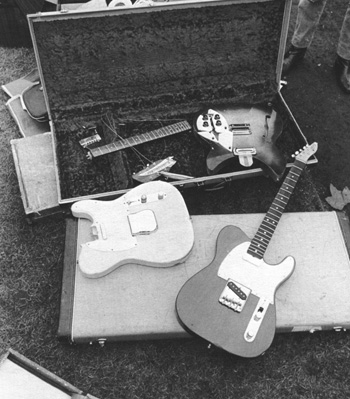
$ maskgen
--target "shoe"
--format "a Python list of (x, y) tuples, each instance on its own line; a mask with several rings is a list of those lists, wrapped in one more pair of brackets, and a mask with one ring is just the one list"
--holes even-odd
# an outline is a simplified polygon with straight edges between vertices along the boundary
[(350, 68), (349, 70), (350, 61), (343, 58), (338, 55), (335, 62), (334, 67), (335, 72), (337, 81), (340, 87), (348, 94), (350, 94)]
[(307, 48), (298, 48), (292, 45), (291, 44), (289, 48), (287, 51), (284, 56), (283, 64), (282, 69), (282, 75), (289, 73), (289, 71), (296, 67), (302, 60), (304, 57), (307, 50)]

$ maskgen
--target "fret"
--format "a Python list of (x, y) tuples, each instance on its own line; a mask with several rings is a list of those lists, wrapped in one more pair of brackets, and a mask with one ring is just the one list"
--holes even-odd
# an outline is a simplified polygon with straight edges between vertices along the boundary
[(162, 132), (160, 129), (158, 129), (155, 131), (154, 132), (154, 133), (157, 138), (160, 138), (166, 135), (164, 134), (163, 134), (166, 130), (166, 128), (163, 128)]
[(141, 136), (135, 136), (131, 137), (127, 140), (131, 140), (129, 141), (135, 143), (135, 145), (139, 143), (142, 143), (143, 141)]
[(254, 242), (259, 241), (259, 243), (265, 243), (266, 245), (267, 246), (269, 242), (269, 240), (264, 237), (256, 237), (251, 241)]
[(294, 179), (290, 177), (287, 179), (289, 180), (295, 184), (297, 183), (297, 180)]
[(269, 242), (273, 235), (274, 231), (270, 232), (259, 229), (256, 234), (253, 240), (252, 240), (253, 242), (256, 238), (260, 243), (260, 241), (265, 240), (266, 240), (267, 244)]
[[(274, 233), (275, 228), (277, 224), (277, 222), (274, 223), (276, 224), (270, 224), (266, 225), (267, 222), (265, 221), (263, 221), (261, 225), (261, 228), (265, 230), (264, 231), (270, 234), (272, 238), (272, 234)], [(257, 233), (258, 235), (259, 231), (259, 229)]]
[(290, 198), (286, 196), (280, 192), (279, 191), (278, 196), (281, 198), (278, 198), (282, 201), (284, 200), (282, 199), (287, 199), (287, 202), (284, 203), (287, 203), (289, 199)]
[(100, 150), (103, 156), (102, 150), (101, 148)]
[[(101, 150), (102, 150), (104, 154), (109, 153), (107, 152), (111, 149), (108, 147), (102, 147)], [(114, 147), (112, 146), (111, 146), (112, 148)]]
[(160, 128), (143, 134), (130, 137), (126, 139), (122, 139), (115, 142), (98, 147), (89, 149), (89, 151), (92, 157), (96, 157), (117, 151), (123, 149), (147, 142), (179, 133), (192, 129), (190, 125), (187, 121), (182, 121), (177, 123)]
[[(264, 219), (262, 222), (260, 227), (265, 231), (269, 232), (269, 228), (270, 230), (271, 228), (273, 234), (274, 229), (273, 225), (268, 223), (266, 220)], [(266, 224), (267, 222), (268, 224), (267, 225), (264, 229), (263, 226), (265, 224)], [(268, 230), (266, 230), (267, 228)]]
[[(280, 206), (278, 206), (274, 204), (271, 206), (271, 209), (279, 213), (280, 214), (284, 213), (283, 212), (284, 206), (283, 208)], [(281, 211), (280, 209), (282, 209), (282, 213)], [(273, 207), (274, 205), (274, 209)]]
[(274, 210), (270, 208), (269, 211), (269, 213), (275, 216), (279, 219), (281, 215), (281, 213), (277, 214), (273, 213)]
[(271, 238), (274, 232), (275, 228), (272, 224), (272, 226), (265, 227), (267, 226), (263, 226), (264, 222), (264, 220), (261, 225), (256, 234), (261, 235), (261, 236)]
[(280, 199), (281, 198), (276, 197), (274, 201), (277, 201), (283, 204), (284, 205), (280, 205), (280, 206), (284, 206), (288, 203), (287, 202)]
[(263, 247), (261, 247), (263, 246), (258, 244), (252, 243), (251, 245), (253, 250), (260, 255), (264, 255), (263, 254), (266, 250), (267, 246)]
[(297, 180), (291, 178), (287, 178), (285, 182), (285, 184), (290, 185), (294, 187), (295, 187), (295, 186), (297, 182)]
[[(267, 228), (269, 228), (273, 230), (273, 228), (274, 224), (271, 222), (272, 218), (266, 219), (266, 215), (261, 223), (262, 225), (265, 224), (267, 225)], [(273, 222), (276, 224), (277, 222), (278, 221)], [(278, 220), (277, 216), (276, 219)]]
[(169, 126), (165, 128), (165, 131), (169, 133), (170, 134), (171, 134), (175, 133), (175, 129), (174, 129), (170, 126)]
[(287, 200), (287, 203), (289, 201), (290, 197), (290, 196), (292, 192), (285, 189), (286, 188), (281, 188), (280, 191), (282, 190), (286, 191), (286, 195), (285, 196)]
[(274, 215), (270, 213), (269, 214), (269, 218), (265, 217), (262, 222), (260, 227), (262, 227), (263, 224), (266, 224), (270, 229), (274, 230), (274, 226), (278, 223), (280, 217), (278, 215)]
[(267, 212), (267, 214), (265, 216), (264, 221), (271, 221), (269, 220), (270, 218), (273, 223), (277, 223), (279, 221), (279, 217), (275, 215), (269, 214), (269, 212)]
[(259, 248), (253, 245), (253, 244), (252, 242), (248, 250), (248, 252), (249, 254), (249, 251), (253, 251), (254, 253), (260, 255), (258, 256), (262, 258), (265, 252), (266, 251), (263, 251)]
[(266, 250), (269, 243), (269, 240), (268, 240), (264, 238), (260, 238), (256, 237), (252, 240), (251, 244), (254, 246), (255, 245), (264, 245), (265, 249)]
[(271, 230), (271, 231), (260, 229), (257, 231), (256, 235), (264, 238), (270, 240), (274, 233), (275, 229), (274, 226)]
[(260, 249), (262, 248), (266, 249), (268, 245), (268, 240), (260, 239), (255, 238), (252, 242), (253, 246), (254, 246)]
[[(284, 185), (285, 185), (292, 188), (293, 190), (295, 186), (289, 184), (285, 182), (284, 181)], [(287, 188), (287, 190), (288, 190), (288, 189)]]
[(295, 165), (293, 165), (293, 167), (299, 169), (302, 173), (303, 169)]
[(110, 152), (111, 151), (118, 150), (124, 147), (124, 144), (122, 143), (117, 143), (115, 142), (105, 146), (99, 148), (104, 151), (104, 154), (106, 154)]

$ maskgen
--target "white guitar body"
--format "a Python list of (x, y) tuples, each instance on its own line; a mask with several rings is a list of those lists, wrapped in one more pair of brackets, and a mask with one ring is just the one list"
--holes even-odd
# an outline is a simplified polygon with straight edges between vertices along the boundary
[(192, 223), (185, 203), (179, 191), (171, 184), (164, 182), (157, 181), (143, 184), (131, 190), (119, 198), (111, 201), (85, 200), (79, 201), (72, 205), (72, 213), (75, 217), (86, 218), (92, 221), (91, 231), (96, 240), (82, 244), (78, 260), (80, 269), (86, 277), (95, 278), (104, 276), (121, 265), (132, 263), (155, 267), (169, 267), (181, 262), (189, 255), (194, 243), (194, 235)]

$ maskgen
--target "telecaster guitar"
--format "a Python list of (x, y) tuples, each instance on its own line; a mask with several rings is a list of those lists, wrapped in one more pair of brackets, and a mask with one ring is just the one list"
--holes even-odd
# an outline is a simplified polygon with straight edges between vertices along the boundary
[(216, 174), (231, 161), (233, 157), (238, 157), (241, 164), (246, 167), (250, 167), (253, 163), (253, 157), (262, 162), (262, 166), (271, 177), (276, 181), (280, 179), (285, 171), (286, 161), (283, 156), (275, 145), (275, 141), (282, 132), (283, 124), (281, 118), (272, 107), (266, 106), (219, 106), (214, 109), (207, 108), (197, 116), (194, 126), (195, 132), (202, 138), (209, 143), (211, 148), (207, 157), (207, 171), (209, 175)]
[(156, 267), (165, 267), (172, 266), (183, 261), (189, 255), (194, 243), (194, 236), (192, 224), (186, 205), (180, 192), (170, 183), (156, 181), (142, 184), (115, 200), (110, 201), (84, 200), (74, 203), (71, 209), (74, 216), (88, 219), (92, 221), (91, 232), (96, 239), (82, 245), (78, 260), (80, 269), (84, 276), (92, 278), (102, 277), (123, 264), (131, 263)]
[(276, 324), (275, 293), (278, 287), (293, 273), (295, 262), (293, 257), (288, 256), (279, 265), (268, 265), (263, 258), (266, 250), (289, 199), (309, 157), (317, 151), (317, 143), (313, 143), (297, 155), (294, 163), (254, 237), (251, 241), (242, 230), (234, 226), (226, 226), (218, 235), (215, 257), (211, 264), (206, 267), (189, 279), (180, 290), (176, 302), (176, 309), (178, 316), (184, 327), (213, 344), (233, 354), (245, 357), (256, 357), (268, 349), (274, 337)]

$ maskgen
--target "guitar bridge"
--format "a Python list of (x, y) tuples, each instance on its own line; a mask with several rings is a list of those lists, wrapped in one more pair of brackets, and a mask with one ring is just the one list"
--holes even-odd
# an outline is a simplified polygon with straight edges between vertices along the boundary
[(250, 294), (251, 290), (230, 279), (227, 282), (225, 287), (219, 298), (219, 303), (231, 309), (236, 312), (240, 313), (243, 309), (247, 299)]

